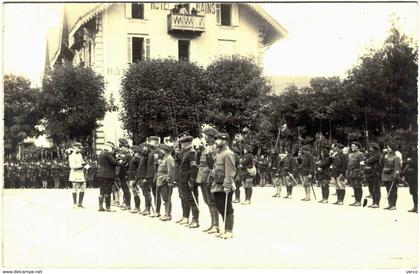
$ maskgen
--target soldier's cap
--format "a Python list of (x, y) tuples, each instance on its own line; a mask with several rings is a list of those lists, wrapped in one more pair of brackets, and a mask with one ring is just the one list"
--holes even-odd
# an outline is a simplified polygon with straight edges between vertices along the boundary
[(252, 152), (252, 148), (251, 145), (244, 145), (244, 150), (246, 150), (248, 152)]
[(136, 145), (132, 145), (134, 146), (131, 146), (131, 150), (135, 152), (140, 152), (141, 150), (142, 149), (138, 146)]
[(371, 147), (377, 150), (381, 150), (380, 149), (379, 143), (378, 145), (376, 142), (372, 142), (368, 145)]
[(209, 136), (216, 137), (220, 132), (216, 129), (212, 127), (209, 127), (203, 130), (203, 134), (205, 134)]
[(361, 144), (359, 142), (355, 141), (354, 141), (350, 143), (350, 145), (354, 145), (353, 144), (359, 148), (360, 150), (361, 148)]
[(151, 136), (148, 138), (150, 142), (151, 141), (154, 140), (159, 142), (160, 140), (161, 139), (157, 136)]
[(218, 139), (229, 141), (230, 141), (230, 138), (228, 134), (226, 133), (220, 133), (216, 135), (215, 138)]
[(179, 143), (191, 142), (193, 141), (193, 137), (188, 135), (189, 136), (184, 136), (179, 139)]
[(73, 147), (82, 147), (82, 144), (79, 142), (74, 142), (73, 145)]
[(311, 147), (309, 145), (305, 145), (302, 147), (302, 151), (311, 151)]
[(396, 151), (398, 148), (398, 144), (395, 142), (392, 141), (388, 143), (388, 146), (394, 151)]
[(171, 147), (165, 144), (161, 144), (160, 143), (159, 148), (168, 152), (172, 151), (171, 150)]
[(335, 146), (339, 149), (343, 149), (344, 147), (344, 145), (340, 143), (337, 143)]
[(180, 133), (177, 137), (179, 138), (180, 140), (180, 138), (189, 136), (191, 135), (187, 132), (184, 132)]
[(127, 140), (123, 138), (119, 138), (118, 140), (119, 144), (119, 146), (122, 146), (129, 147), (129, 144)]

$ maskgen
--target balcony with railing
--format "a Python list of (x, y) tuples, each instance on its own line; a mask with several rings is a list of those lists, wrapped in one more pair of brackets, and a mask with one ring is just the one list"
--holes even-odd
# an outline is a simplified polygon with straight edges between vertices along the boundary
[(201, 35), (205, 30), (205, 17), (201, 15), (179, 14), (169, 14), (167, 18), (168, 18), (168, 33), (173, 34), (183, 34)]

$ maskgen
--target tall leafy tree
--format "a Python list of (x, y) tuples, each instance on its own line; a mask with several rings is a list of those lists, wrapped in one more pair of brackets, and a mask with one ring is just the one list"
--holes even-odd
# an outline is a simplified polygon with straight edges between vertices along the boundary
[(10, 145), (12, 153), (16, 151), (17, 145), (27, 137), (32, 137), (36, 136), (41, 132), (35, 127), (39, 124), (42, 117), (42, 113), (40, 108), (41, 94), (38, 88), (31, 88), (31, 84), (29, 80), (24, 78), (24, 77), (12, 75), (4, 75), (4, 143)]
[(147, 136), (156, 135), (163, 137), (176, 135), (186, 130), (191, 134), (197, 136), (200, 126), (203, 121), (205, 111), (207, 108), (207, 92), (205, 76), (202, 68), (192, 63), (170, 59), (155, 59), (135, 63), (131, 65), (125, 74), (122, 83), (121, 94), (123, 109), (120, 115), (123, 122), (124, 126), (132, 136), (135, 143), (143, 142)]
[(80, 66), (75, 67), (69, 64), (55, 66), (53, 70), (45, 77), (43, 85), (43, 107), (45, 114), (45, 122), (46, 131), (58, 145), (70, 139), (77, 139), (91, 146), (91, 137), (94, 130), (98, 128), (98, 120), (102, 119), (110, 106), (107, 102), (104, 95), (104, 81), (102, 76), (97, 74), (91, 69), (86, 67)]
[(207, 67), (206, 72), (209, 89), (211, 96), (207, 113), (206, 118), (222, 130), (227, 132), (231, 135), (241, 131), (245, 127), (257, 132), (261, 131), (260, 127), (264, 119), (263, 110), (267, 106), (266, 97), (271, 90), (271, 87), (263, 76), (261, 68), (257, 66), (253, 60), (249, 58), (238, 56), (224, 57), (216, 60)]

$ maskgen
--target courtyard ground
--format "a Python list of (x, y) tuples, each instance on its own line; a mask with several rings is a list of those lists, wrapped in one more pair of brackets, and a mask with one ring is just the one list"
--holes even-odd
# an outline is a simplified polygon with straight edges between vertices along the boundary
[[(396, 211), (382, 210), (386, 205), (386, 190), (382, 189), (381, 209), (376, 209), (347, 206), (353, 201), (352, 190), (348, 188), (344, 207), (332, 205), (337, 196), (330, 196), (330, 204), (319, 204), (313, 199), (309, 202), (302, 202), (303, 191), (302, 187), (295, 187), (292, 199), (272, 198), (273, 187), (255, 187), (251, 205), (234, 204), (235, 214), (234, 239), (222, 240), (200, 231), (209, 225), (209, 215), (207, 207), (200, 201), (200, 229), (189, 229), (174, 223), (181, 215), (180, 202), (175, 188), (173, 195), (173, 221), (164, 223), (156, 219), (119, 210), (113, 213), (97, 212), (98, 189), (87, 189), (85, 197), (85, 209), (72, 209), (71, 189), (3, 189), (3, 213), (2, 217), (3, 241), (3, 268), (37, 267), (46, 268), (60, 268), (67, 267), (90, 268), (110, 267), (137, 268), (151, 267), (164, 268), (340, 268), (360, 269), (365, 268), (396, 268), (409, 269), (418, 267), (418, 215), (406, 211), (413, 206), (407, 188), (400, 188)], [(320, 189), (316, 187), (317, 198), (321, 196)]]

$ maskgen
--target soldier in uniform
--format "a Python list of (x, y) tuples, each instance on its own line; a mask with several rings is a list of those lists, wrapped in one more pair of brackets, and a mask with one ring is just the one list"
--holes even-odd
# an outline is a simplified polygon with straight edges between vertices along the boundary
[(23, 160), (19, 162), (18, 167), (19, 186), (17, 187), (21, 188), (25, 188), (26, 187), (27, 175), (27, 164), (26, 160)]
[(355, 202), (349, 205), (352, 206), (361, 206), (361, 200), (363, 195), (362, 184), (363, 175), (363, 171), (361, 163), (364, 161), (364, 154), (360, 151), (361, 145), (357, 142), (353, 142), (350, 147), (351, 151), (349, 155), (349, 158), (347, 172), (347, 176), (348, 180), (354, 191)]
[(384, 165), (382, 175), (382, 180), (385, 184), (388, 195), (388, 207), (383, 209), (390, 210), (395, 210), (396, 206), (398, 186), (397, 180), (401, 173), (401, 159), (397, 156), (395, 152), (397, 148), (397, 145), (393, 143), (389, 143), (387, 150), (387, 153), (384, 158)]
[(38, 171), (37, 166), (34, 160), (29, 163), (28, 169), (29, 187), (32, 188), (36, 188), (36, 180), (38, 175)]
[(174, 167), (174, 160), (171, 155), (171, 147), (165, 144), (160, 144), (159, 147), (162, 153), (163, 157), (159, 161), (159, 165), (157, 171), (157, 179), (156, 184), (159, 189), (158, 194), (159, 192), (164, 203), (165, 215), (160, 218), (161, 221), (170, 221), (172, 218), (171, 212), (172, 210), (172, 205), (171, 200), (173, 183)]
[(57, 161), (58, 160), (54, 160), (51, 166), (51, 175), (53, 179), (54, 183), (54, 188), (56, 189), (60, 188), (60, 167)]
[(252, 147), (249, 145), (244, 145), (244, 153), (240, 160), (239, 167), (239, 176), (241, 176), (241, 183), (245, 191), (245, 201), (240, 204), (247, 205), (251, 204), (252, 191), (253, 181), (256, 174), (254, 173), (255, 169), (254, 161), (252, 153)]
[(158, 194), (158, 189), (156, 185), (156, 173), (157, 165), (159, 158), (159, 151), (158, 149), (159, 137), (155, 136), (151, 136), (149, 139), (149, 145), (150, 151), (147, 160), (146, 185), (147, 183), (146, 190), (150, 196), (150, 191), (152, 192), (154, 199), (154, 203), (156, 212), (149, 215), (149, 217), (160, 217), (161, 197), (159, 193)]
[[(72, 183), (73, 187), (72, 198), (73, 196), (73, 207), (76, 208), (76, 207), (83, 208), (83, 204), (82, 206), (84, 196), (84, 192), (86, 188), (86, 184), (84, 170), (84, 166), (86, 163), (83, 158), (81, 153), (82, 147), (81, 143), (75, 142), (70, 152), (69, 159), (69, 165), (71, 169), (69, 177), (69, 181)], [(79, 191), (79, 196), (77, 201), (77, 194)]]
[(144, 198), (145, 198), (145, 209), (140, 213), (144, 216), (150, 215), (151, 200), (150, 187), (147, 183), (146, 179), (148, 158), (150, 150), (148, 144), (144, 144), (141, 148), (141, 154), (140, 156), (138, 169), (136, 175), (136, 179), (140, 184)]
[(304, 201), (311, 201), (310, 194), (312, 181), (315, 168), (315, 159), (311, 152), (311, 147), (308, 145), (304, 145), (302, 148), (302, 161), (299, 168), (300, 172), (300, 178), (304, 188), (305, 192), (305, 197), (301, 200)]
[(65, 188), (70, 188), (71, 183), (68, 179), (70, 174), (70, 170), (71, 170), (69, 165), (69, 161), (67, 161), (69, 160), (65, 161), (64, 166), (64, 184)]
[(7, 187), (10, 188), (14, 188), (16, 183), (18, 179), (18, 164), (13, 160), (10, 165), (9, 168), (8, 180), (9, 182)]
[[(181, 201), (183, 216), (177, 223), (184, 225), (190, 228), (199, 228), (199, 211), (197, 206), (194, 202), (198, 202), (198, 187), (196, 183), (196, 179), (198, 171), (198, 168), (196, 164), (196, 153), (192, 146), (193, 136), (185, 136), (178, 139), (181, 146), (181, 150), (179, 153), (178, 164), (179, 168), (178, 183), (178, 188)], [(189, 224), (189, 217), (191, 211), (192, 213), (192, 220)]]
[(381, 159), (380, 148), (378, 144), (372, 141), (369, 145), (368, 152), (366, 155), (364, 170), (364, 175), (370, 190), (370, 194), (372, 197), (372, 204), (368, 206), (371, 208), (379, 208), (379, 204), (381, 196), (381, 183), (380, 172), (379, 168)]
[(198, 173), (197, 178), (197, 183), (200, 187), (204, 202), (206, 203), (209, 208), (211, 220), (211, 225), (207, 228), (202, 231), (211, 234), (219, 232), (219, 224), (218, 213), (213, 195), (211, 192), (211, 186), (209, 178), (211, 169), (213, 168), (214, 162), (215, 157), (217, 152), (217, 148), (215, 142), (215, 136), (220, 133), (214, 128), (209, 127), (203, 130), (206, 141), (206, 146), (201, 148), (197, 153), (197, 161), (199, 165)]
[(417, 147), (416, 145), (412, 145), (410, 146), (411, 150), (410, 150), (407, 155), (407, 159), (404, 165), (404, 167), (402, 173), (404, 175), (409, 187), (410, 194), (412, 195), (413, 204), (413, 208), (409, 210), (408, 211), (408, 212), (417, 213), (418, 211), (418, 165), (417, 167), (418, 160), (417, 151)]
[(51, 177), (51, 166), (48, 161), (44, 160), (42, 160), (41, 163), (41, 172), (40, 170), (42, 181), (42, 185), (44, 189), (48, 187), (48, 182), (50, 181)]
[[(236, 188), (235, 192), (234, 190), (235, 195), (235, 199), (231, 202), (236, 203), (240, 203), (240, 188), (242, 183), (241, 181), (241, 177), (238, 171), (235, 175), (234, 180)], [(239, 170), (239, 166), (241, 157), (241, 149), (237, 146), (233, 146), (232, 144), (232, 151), (234, 152), (235, 160), (235, 164), (236, 170)], [(218, 212), (217, 215), (218, 217)]]
[(229, 239), (233, 237), (234, 211), (232, 204), (232, 194), (235, 189), (234, 178), (236, 171), (234, 153), (229, 148), (228, 144), (230, 139), (228, 134), (224, 133), (221, 133), (216, 136), (216, 142), (218, 149), (213, 170), (213, 181), (211, 191), (213, 193), (218, 211), (222, 216), (225, 223), (225, 229), (224, 233), (217, 233), (216, 236), (226, 239)]
[(119, 169), (117, 166), (117, 176), (119, 179), (123, 193), (123, 200), (124, 204), (122, 208), (122, 210), (131, 210), (131, 195), (130, 190), (127, 179), (129, 164), (132, 158), (129, 152), (129, 145), (127, 140), (123, 138), (119, 138), (119, 153), (117, 157), (117, 159), (121, 159), (122, 163), (119, 167)]
[(346, 191), (345, 188), (345, 175), (347, 168), (347, 156), (343, 152), (344, 145), (337, 143), (333, 148), (334, 151), (332, 155), (332, 163), (330, 167), (331, 171), (331, 176), (334, 183), (336, 187), (337, 201), (332, 204), (339, 205), (343, 205), (343, 203)]
[(99, 183), (100, 187), (99, 204), (99, 211), (105, 211), (103, 207), (103, 202), (105, 199), (106, 211), (111, 212), (115, 210), (111, 210), (111, 200), (112, 186), (113, 186), (116, 174), (115, 173), (115, 167), (120, 164), (115, 157), (112, 150), (116, 147), (112, 142), (107, 142), (104, 147), (104, 148), (99, 157), (98, 162), (99, 167), (97, 176)]
[(287, 194), (284, 198), (291, 198), (293, 189), (293, 187), (296, 183), (295, 176), (297, 171), (297, 167), (298, 167), (296, 159), (293, 157), (289, 148), (286, 148), (285, 151), (286, 153), (284, 157), (281, 161), (281, 166), (279, 170), (281, 174), (282, 180), (285, 186), (286, 186)]
[(322, 200), (318, 201), (321, 203), (328, 203), (329, 193), (329, 182), (331, 178), (329, 173), (329, 169), (332, 162), (330, 157), (329, 154), (329, 150), (325, 148), (324, 147), (321, 151), (320, 160), (316, 162), (317, 168), (317, 178), (320, 183), (322, 192)]
[(260, 180), (261, 186), (265, 186), (266, 185), (266, 181), (268, 177), (268, 173), (269, 159), (267, 155), (263, 154), (262, 154), (259, 161), (259, 168)]
[(130, 210), (130, 214), (131, 213), (135, 214), (140, 212), (140, 202), (139, 191), (140, 185), (138, 185), (138, 181), (136, 179), (136, 172), (137, 172), (140, 160), (140, 155), (141, 149), (139, 146), (133, 145), (131, 148), (132, 153), (132, 157), (129, 159), (128, 166), (127, 181), (129, 184), (134, 200), (134, 208)]
[(8, 160), (7, 159), (4, 163), (4, 188), (8, 188), (9, 182), (9, 176), (10, 164)]
[(272, 175), (271, 176), (273, 184), (276, 189), (276, 193), (271, 197), (275, 197), (280, 198), (281, 196), (281, 159), (279, 150), (276, 147), (273, 151), (271, 159), (271, 165), (270, 170)]

